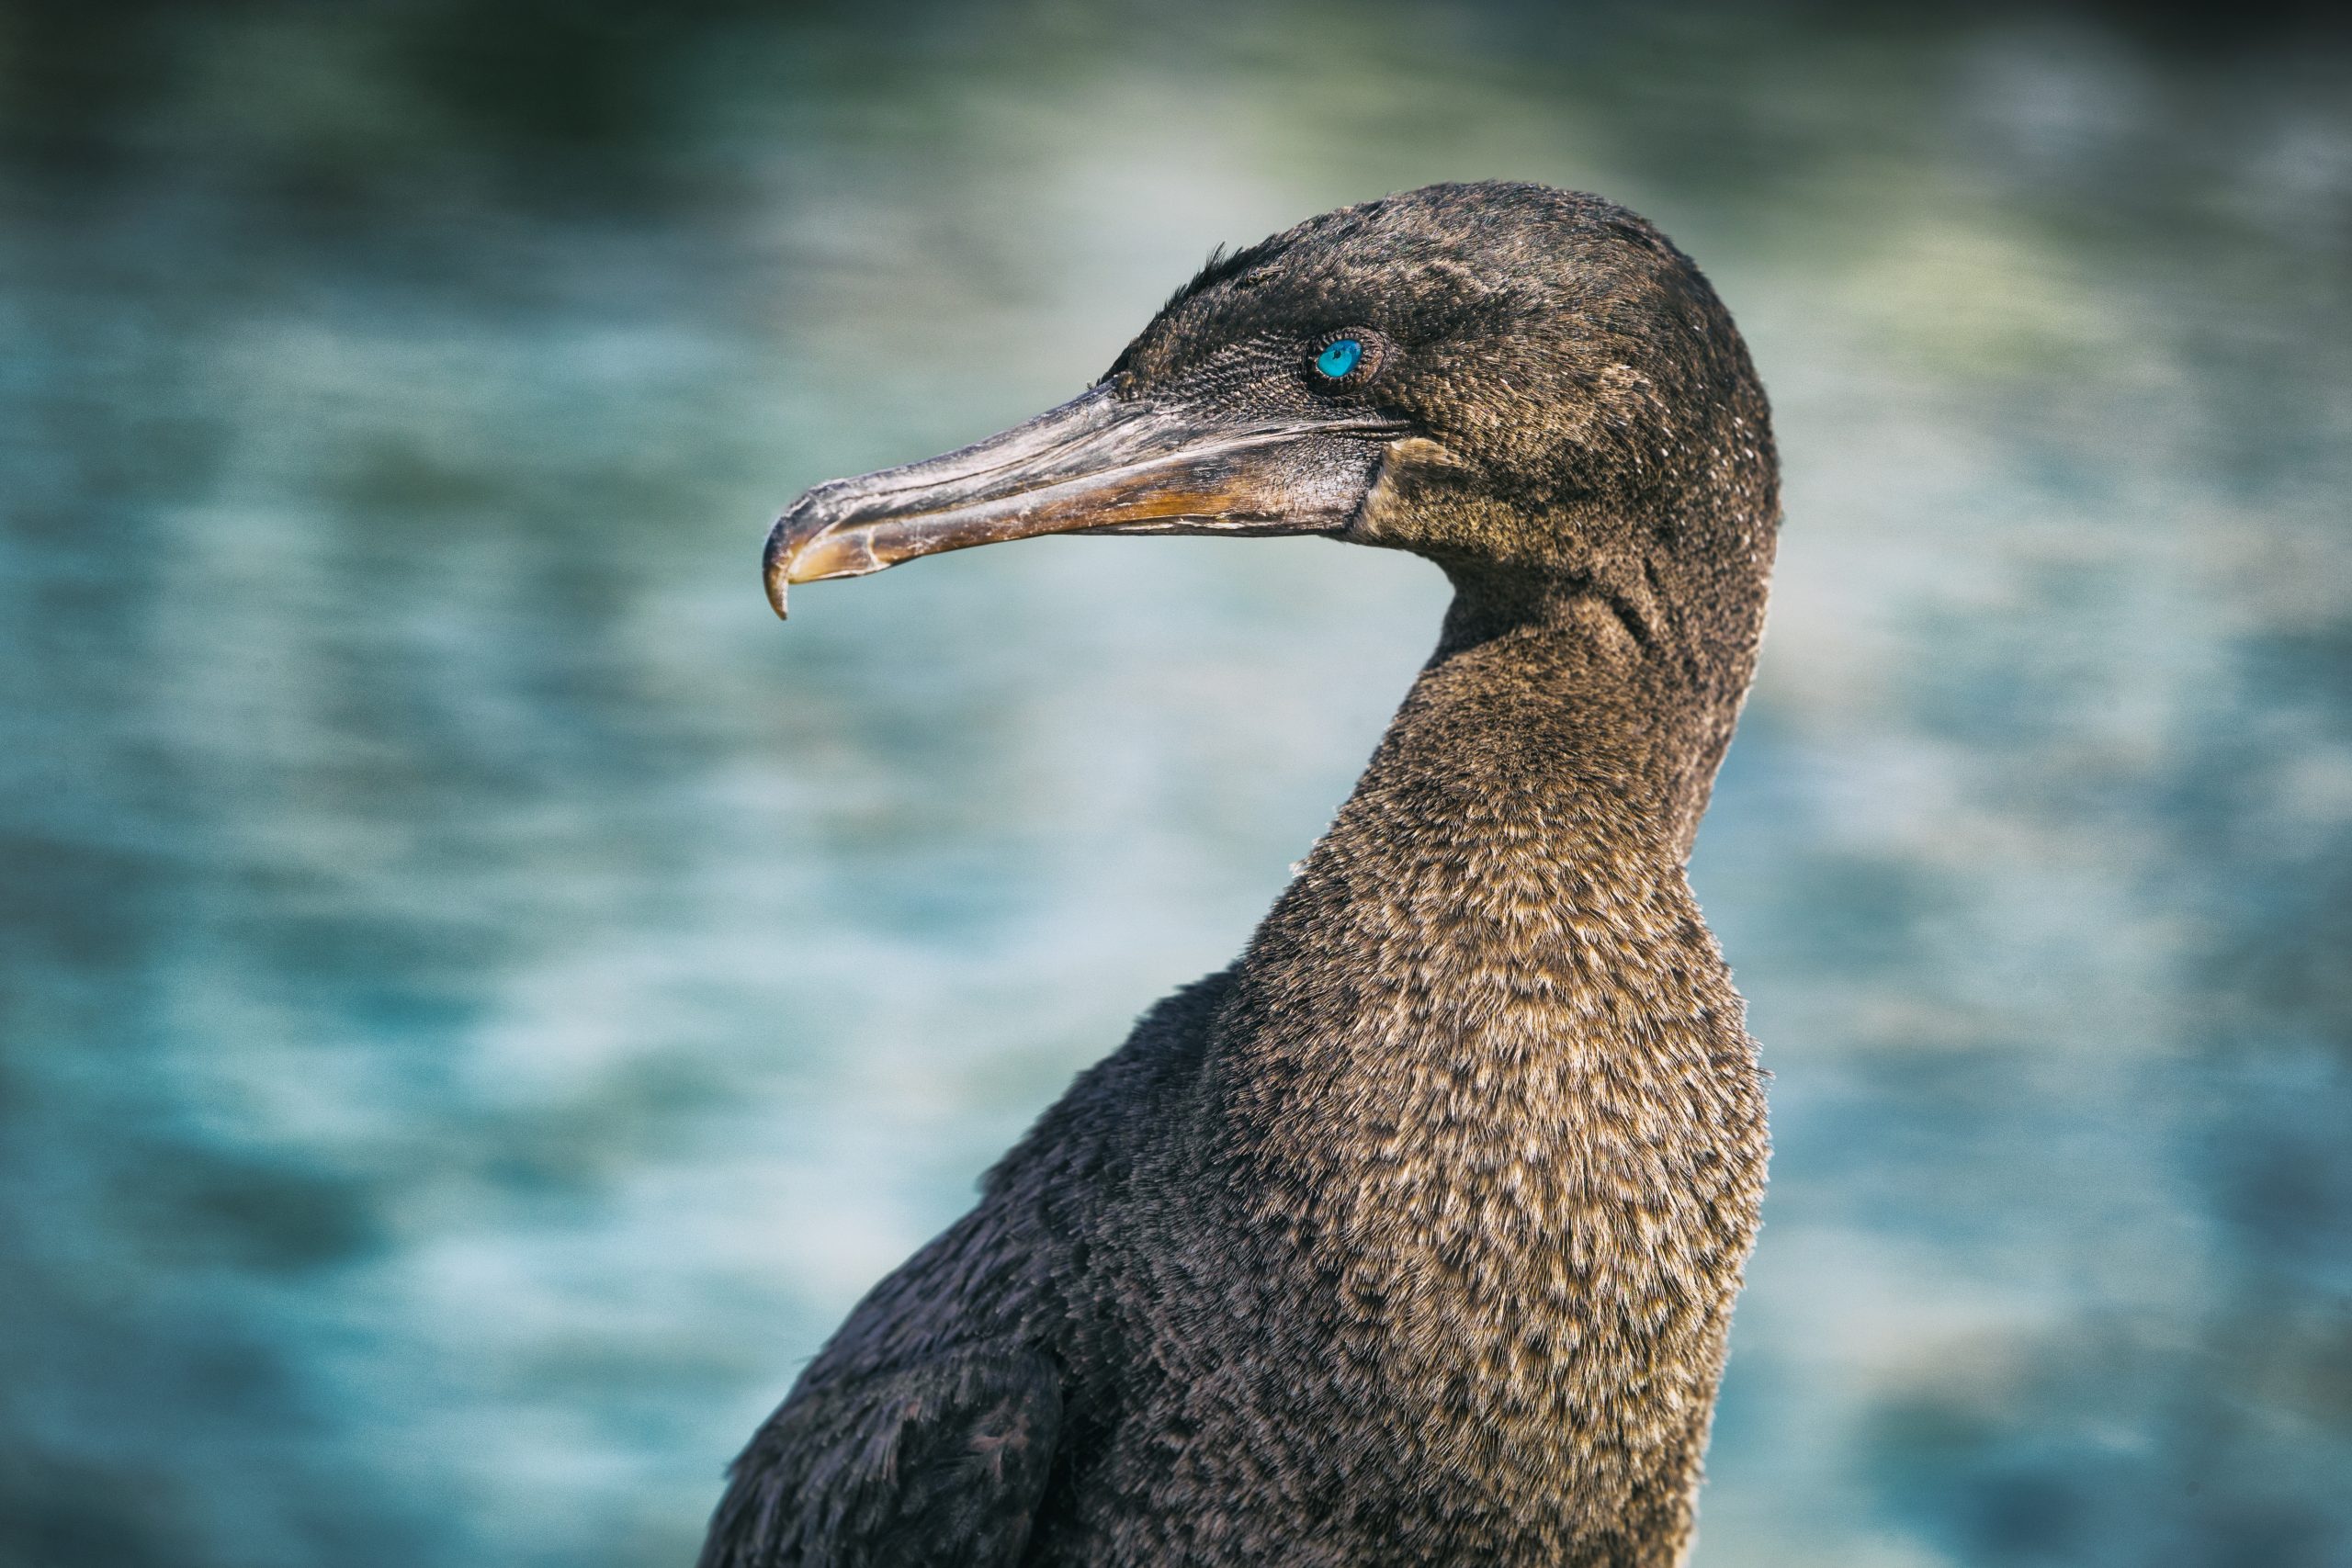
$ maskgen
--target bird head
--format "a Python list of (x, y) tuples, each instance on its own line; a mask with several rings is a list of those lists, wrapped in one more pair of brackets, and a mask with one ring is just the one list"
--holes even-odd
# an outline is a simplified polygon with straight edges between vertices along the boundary
[(1595, 595), (1637, 641), (1693, 646), (1724, 631), (1752, 647), (1777, 515), (1776, 479), (1765, 399), (1729, 316), (1692, 264), (1640, 218), (1597, 197), (1532, 185), (1437, 186), (1327, 213), (1209, 265), (1170, 299), (1099, 381), (1074, 400), (998, 435), (938, 458), (812, 488), (773, 527), (766, 552), (767, 586), (781, 615), (787, 583), (868, 573), (922, 555), (1047, 534), (1309, 534), (1418, 552), (1444, 567), (1465, 594), (1504, 604)]

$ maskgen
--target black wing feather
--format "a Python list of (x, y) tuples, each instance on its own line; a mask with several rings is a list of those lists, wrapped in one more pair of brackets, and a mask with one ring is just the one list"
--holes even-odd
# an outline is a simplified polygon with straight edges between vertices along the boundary
[(1024, 1349), (993, 1356), (978, 1348), (855, 1378), (842, 1384), (797, 1390), (736, 1461), (700, 1558), (699, 1568), (1012, 1568), (1023, 1552), (1050, 1472), (1061, 1418), (1060, 1377), (1046, 1358)]

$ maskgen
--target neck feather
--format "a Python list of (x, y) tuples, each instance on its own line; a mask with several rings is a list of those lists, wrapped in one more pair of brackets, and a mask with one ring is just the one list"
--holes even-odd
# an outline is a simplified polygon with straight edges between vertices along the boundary
[[(1716, 721), (1608, 604), (1590, 594), (1569, 594), (1502, 612), (1458, 598), (1438, 649), (1411, 690), (1354, 791), (1255, 937), (1242, 964), (1243, 994), (1261, 993), (1329, 1043), (1339, 1025), (1351, 1034), (1400, 1006), (1450, 1010), (1449, 1029), (1473, 1029), (1520, 989), (1560, 985), (1614, 1008), (1652, 987), (1652, 955), (1682, 949), (1719, 965), (1681, 874), (1690, 827), (1704, 805)], [(1243, 1032), (1245, 1041), (1281, 1041), (1294, 1029)]]
[(1665, 1541), (1685, 1529), (1733, 1295), (1752, 1234), (1765, 1149), (1760, 1080), (1735, 994), (1682, 876), (1686, 829), (1705, 791), (1690, 754), (1709, 731), (1671, 706), (1672, 686), (1609, 606), (1569, 599), (1531, 615), (1496, 616), (1462, 604), (1357, 788), (1250, 943), (1212, 1043), (1206, 1083), (1256, 1224), (1322, 1263), (1335, 1314), (1389, 1325), (1374, 1336), (1394, 1386), (1442, 1391), (1399, 1416), (1427, 1422), (1431, 1445), (1471, 1444), (1496, 1486), (1536, 1511), (1560, 1508), (1562, 1465), (1577, 1474), (1569, 1531), (1629, 1529)]

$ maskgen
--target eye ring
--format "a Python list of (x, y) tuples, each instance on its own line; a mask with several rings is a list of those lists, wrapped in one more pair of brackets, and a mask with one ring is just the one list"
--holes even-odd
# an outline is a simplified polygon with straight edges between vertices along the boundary
[(1361, 385), (1377, 372), (1381, 355), (1381, 340), (1364, 329), (1350, 328), (1330, 332), (1313, 343), (1305, 367), (1309, 384), (1318, 390), (1328, 391)]

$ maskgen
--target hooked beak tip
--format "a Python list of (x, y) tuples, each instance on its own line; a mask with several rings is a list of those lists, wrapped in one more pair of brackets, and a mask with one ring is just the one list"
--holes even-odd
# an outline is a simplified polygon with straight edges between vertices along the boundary
[(763, 581), (767, 600), (779, 619), (787, 619), (787, 589), (789, 581), (791, 542), (786, 525), (789, 518), (788, 513), (772, 526), (763, 551)]

